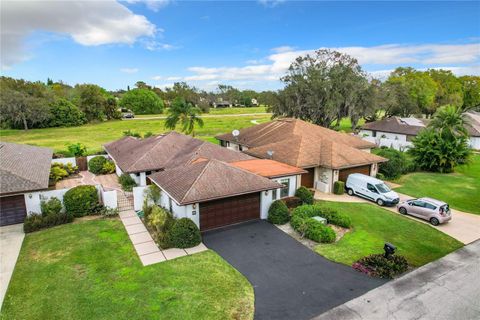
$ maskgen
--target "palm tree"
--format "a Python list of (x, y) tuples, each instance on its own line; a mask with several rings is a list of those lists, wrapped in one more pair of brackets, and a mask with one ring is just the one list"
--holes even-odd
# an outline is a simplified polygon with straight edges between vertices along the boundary
[(465, 129), (466, 121), (462, 113), (462, 109), (452, 105), (447, 105), (438, 109), (429, 125), (429, 127), (433, 128), (439, 131), (441, 135), (449, 137), (458, 136), (468, 136), (467, 130)]
[(169, 109), (167, 118), (165, 122), (165, 128), (172, 130), (174, 130), (180, 121), (182, 128), (182, 132), (188, 134), (192, 134), (193, 138), (195, 135), (195, 128), (198, 124), (198, 126), (203, 127), (204, 123), (200, 116), (202, 111), (191, 103), (186, 101), (182, 98), (176, 98), (173, 102)]

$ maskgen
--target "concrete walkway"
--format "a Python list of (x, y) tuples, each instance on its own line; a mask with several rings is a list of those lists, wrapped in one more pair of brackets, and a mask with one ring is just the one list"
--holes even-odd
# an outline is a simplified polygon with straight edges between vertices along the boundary
[(23, 224), (17, 224), (8, 226), (0, 227), (0, 309), (3, 302), (17, 259), (19, 255), (23, 240), (25, 235), (23, 231)]
[(428, 264), (346, 303), (323, 314), (314, 319), (319, 320), (335, 319), (340, 320), (358, 320), (363, 319), (374, 320), (403, 319), (401, 320), (420, 319), (444, 320), (451, 319), (480, 319), (480, 241), (476, 241), (434, 262)]
[(141, 220), (133, 210), (120, 212), (119, 216), (126, 230), (143, 265), (145, 266), (173, 259), (207, 250), (207, 249), (203, 243), (195, 247), (186, 249), (172, 248), (164, 250), (161, 250), (154, 241), (150, 234)]
[[(426, 221), (407, 215), (405, 216), (419, 222), (424, 223), (456, 239), (465, 244), (468, 244), (480, 239), (480, 215), (473, 214), (464, 212), (451, 208), (452, 215), (452, 219), (449, 223), (433, 226)], [(314, 196), (316, 200), (320, 200), (340, 202), (359, 203), (368, 203), (373, 205), (377, 205), (375, 203), (357, 196), (350, 196), (346, 194), (341, 195), (329, 194), (316, 191)], [(414, 198), (413, 197), (403, 194), (397, 192), (400, 198), (400, 201), (403, 201)], [(398, 212), (395, 206), (393, 207), (381, 207), (387, 210), (397, 213)]]

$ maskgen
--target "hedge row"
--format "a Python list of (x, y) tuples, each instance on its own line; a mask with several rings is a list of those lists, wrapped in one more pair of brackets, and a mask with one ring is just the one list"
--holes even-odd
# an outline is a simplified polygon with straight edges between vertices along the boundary
[(43, 216), (39, 214), (34, 214), (26, 217), (25, 219), (23, 228), (25, 233), (28, 233), (55, 226), (72, 222), (74, 219), (73, 215), (65, 213), (58, 213), (56, 214), (51, 214)]

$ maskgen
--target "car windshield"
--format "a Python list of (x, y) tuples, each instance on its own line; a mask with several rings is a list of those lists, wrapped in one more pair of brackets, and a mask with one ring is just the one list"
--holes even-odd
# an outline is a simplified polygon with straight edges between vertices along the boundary
[(386, 193), (391, 191), (387, 185), (383, 184), (377, 184), (376, 186), (377, 190), (381, 193)]

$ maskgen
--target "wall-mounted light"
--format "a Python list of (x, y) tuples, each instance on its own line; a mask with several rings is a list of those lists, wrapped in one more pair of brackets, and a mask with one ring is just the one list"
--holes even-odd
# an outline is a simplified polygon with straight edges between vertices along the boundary
[(193, 204), (192, 207), (194, 210), (196, 208), (196, 204)]
[(27, 196), (31, 199), (32, 198), (32, 194), (31, 193)]
[(265, 193), (266, 197), (268, 194), (268, 190), (266, 190)]

